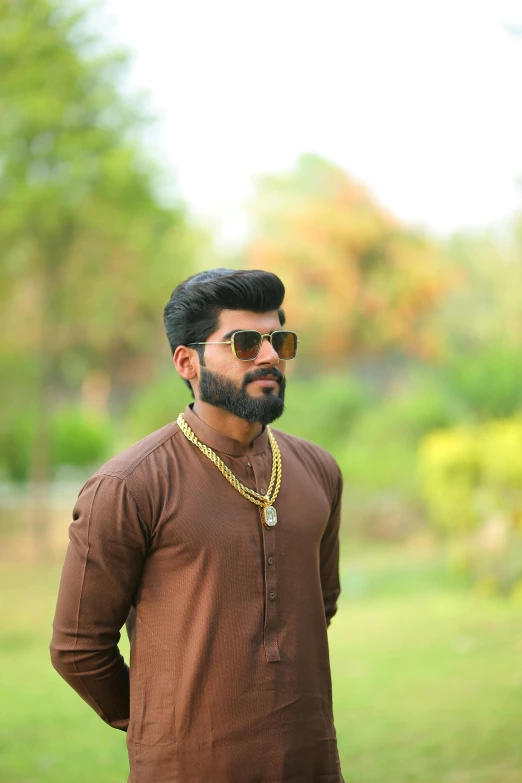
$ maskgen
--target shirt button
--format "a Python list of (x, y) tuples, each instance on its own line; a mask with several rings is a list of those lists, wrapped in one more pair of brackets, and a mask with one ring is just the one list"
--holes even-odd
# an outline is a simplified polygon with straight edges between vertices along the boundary
[(263, 486), (261, 489), (260, 487), (260, 491), (259, 489), (260, 494), (264, 495), (266, 490), (265, 489)]
[(269, 598), (271, 601), (275, 600), (275, 592), (270, 592), (269, 594)]
[(273, 564), (274, 560), (272, 556), (269, 556), (267, 559), (268, 564), (271, 565)]

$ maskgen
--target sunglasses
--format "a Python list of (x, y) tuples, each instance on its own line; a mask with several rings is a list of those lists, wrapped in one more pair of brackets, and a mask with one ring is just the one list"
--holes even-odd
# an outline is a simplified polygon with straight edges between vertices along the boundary
[(239, 330), (232, 335), (230, 340), (222, 341), (198, 342), (188, 344), (188, 346), (197, 345), (220, 344), (231, 345), (232, 351), (235, 357), (242, 361), (248, 361), (253, 360), (257, 357), (261, 350), (264, 338), (268, 338), (280, 359), (287, 361), (295, 358), (297, 351), (299, 341), (295, 332), (284, 330), (278, 330), (274, 331), (270, 334), (263, 334), (254, 330)]

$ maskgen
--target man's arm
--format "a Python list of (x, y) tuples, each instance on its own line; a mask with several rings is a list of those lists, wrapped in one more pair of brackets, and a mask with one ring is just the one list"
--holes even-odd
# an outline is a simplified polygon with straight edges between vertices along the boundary
[(118, 649), (120, 631), (128, 615), (147, 552), (147, 536), (135, 502), (123, 480), (115, 476), (97, 474), (88, 480), (76, 502), (69, 531), (69, 543), (62, 574), (50, 648), (53, 667), (110, 726), (126, 731), (129, 717), (129, 671)]
[(333, 503), (330, 517), (321, 541), (320, 556), (320, 572), (327, 627), (337, 610), (337, 601), (340, 593), (339, 570), (339, 531), (341, 516), (341, 505), (343, 482), (341, 473), (338, 471), (336, 494)]

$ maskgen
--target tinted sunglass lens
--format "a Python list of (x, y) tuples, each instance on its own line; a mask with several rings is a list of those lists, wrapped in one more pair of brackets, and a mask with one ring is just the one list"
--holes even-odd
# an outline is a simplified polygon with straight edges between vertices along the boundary
[(274, 348), (278, 355), (283, 360), (289, 360), (295, 358), (297, 351), (297, 335), (293, 332), (285, 331), (281, 331), (274, 334), (272, 339)]
[(249, 360), (254, 358), (258, 355), (261, 340), (261, 336), (259, 332), (247, 330), (236, 332), (233, 337), (236, 356), (240, 359)]

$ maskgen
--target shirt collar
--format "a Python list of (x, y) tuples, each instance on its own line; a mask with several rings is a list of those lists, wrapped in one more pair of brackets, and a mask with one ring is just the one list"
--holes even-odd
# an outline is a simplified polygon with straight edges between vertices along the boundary
[[(192, 410), (193, 403), (189, 403), (184, 412), (184, 416), (187, 423), (200, 441), (214, 450), (224, 453), (230, 456), (246, 456), (247, 453), (245, 448), (240, 441), (227, 436), (213, 429), (203, 422)], [(269, 446), (268, 435), (267, 428), (265, 426), (259, 436), (253, 440), (251, 454), (256, 455), (262, 454)]]

